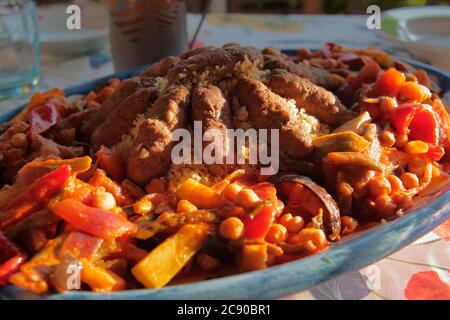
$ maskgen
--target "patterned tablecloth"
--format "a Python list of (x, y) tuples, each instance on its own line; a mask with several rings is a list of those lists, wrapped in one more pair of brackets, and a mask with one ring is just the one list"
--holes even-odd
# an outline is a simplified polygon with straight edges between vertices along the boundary
[[(347, 273), (308, 290), (285, 298), (290, 299), (450, 299), (450, 219), (444, 224), (422, 238), (392, 255), (361, 270)], [(393, 54), (414, 58), (411, 53), (382, 39), (377, 31), (366, 29), (366, 16), (352, 16), (256, 15), (252, 16), (232, 14), (224, 15), (215, 14), (208, 16), (198, 38), (200, 44), (221, 45), (227, 42), (234, 42), (263, 48), (267, 46), (283, 49), (294, 49), (299, 47), (320, 48), (325, 42), (332, 41), (351, 47), (362, 47), (375, 46)], [(41, 89), (46, 89), (57, 86), (63, 88), (112, 73), (113, 69), (109, 52), (106, 50), (95, 54), (70, 59), (62, 57), (49, 57), (43, 52), (43, 63)], [(201, 17), (192, 14), (188, 16), (188, 32), (192, 35)], [(16, 106), (21, 100), (0, 101), (0, 112)]]

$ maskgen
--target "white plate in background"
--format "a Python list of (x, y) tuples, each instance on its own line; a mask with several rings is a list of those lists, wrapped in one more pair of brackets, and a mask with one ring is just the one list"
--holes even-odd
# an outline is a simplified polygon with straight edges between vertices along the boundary
[(402, 45), (416, 57), (439, 68), (450, 71), (450, 7), (446, 6), (424, 6), (420, 7), (414, 7), (393, 9), (383, 12), (381, 36), (389, 40)]
[(66, 21), (68, 17), (66, 10), (69, 4), (65, 3), (56, 4), (38, 7), (38, 18), (37, 22), (40, 41), (43, 50), (47, 53), (53, 55), (67, 55), (74, 56), (87, 54), (95, 52), (105, 48), (108, 44), (109, 18), (106, 7), (103, 3), (83, 2), (79, 5), (81, 9), (81, 30), (69, 30), (66, 26)]

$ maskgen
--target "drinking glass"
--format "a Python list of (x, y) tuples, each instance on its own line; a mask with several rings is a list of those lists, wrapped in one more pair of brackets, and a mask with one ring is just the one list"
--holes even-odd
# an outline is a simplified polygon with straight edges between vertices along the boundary
[(40, 58), (40, 54), (36, 23), (36, 5), (34, 1), (28, 0), (0, 0), (0, 100), (24, 95), (30, 92), (39, 83)]

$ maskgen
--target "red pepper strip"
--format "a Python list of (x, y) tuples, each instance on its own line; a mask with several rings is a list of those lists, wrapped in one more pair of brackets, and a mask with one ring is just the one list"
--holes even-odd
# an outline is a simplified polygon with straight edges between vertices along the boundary
[(410, 124), (416, 113), (418, 106), (417, 104), (406, 104), (400, 106), (392, 113), (390, 117), (390, 121), (394, 127), (399, 133), (404, 134), (410, 133), (408, 129)]
[(103, 239), (96, 237), (91, 236), (84, 233), (75, 231), (70, 233), (64, 241), (62, 245), (58, 255), (61, 260), (66, 252), (79, 259), (83, 258), (91, 261), (95, 258), (99, 251), (103, 242)]
[(12, 242), (5, 236), (0, 231), (0, 286), (7, 285), (9, 276), (16, 272), (20, 266), (20, 265), (24, 263), (26, 259), (26, 254), (21, 250)]
[(438, 144), (439, 135), (438, 124), (433, 111), (423, 107), (422, 105), (414, 104), (406, 104), (398, 107), (390, 116), (390, 121), (396, 130), (400, 133), (408, 135), (409, 140), (420, 140), (434, 145)]
[(60, 118), (60, 115), (55, 105), (50, 102), (41, 105), (33, 108), (29, 113), (30, 131), (31, 134), (38, 134), (44, 132), (58, 122)]
[(429, 143), (433, 145), (438, 145), (439, 137), (439, 133), (438, 124), (433, 111), (424, 108), (423, 110), (419, 110), (414, 117), (409, 126), (410, 133), (408, 135), (409, 140), (420, 140)]
[(45, 207), (50, 200), (60, 191), (71, 174), (71, 167), (68, 165), (64, 165), (41, 177), (14, 198), (6, 205), (2, 209), (0, 212), (0, 231), (5, 228), (18, 222), (33, 213)]
[(110, 175), (116, 181), (122, 181), (125, 176), (125, 165), (121, 157), (116, 153), (106, 147), (102, 146), (96, 153), (96, 156), (98, 160), (98, 166), (102, 169), (106, 171), (106, 173)]
[(246, 216), (243, 220), (245, 231), (244, 237), (248, 239), (256, 240), (257, 239), (263, 239), (265, 236), (274, 220), (274, 209), (272, 203), (263, 207), (254, 217)]
[(64, 200), (54, 202), (49, 205), (50, 210), (56, 215), (62, 218), (79, 230), (103, 239), (114, 239), (121, 236), (132, 233), (136, 230), (136, 226), (121, 216), (96, 208), (90, 207), (77, 200), (71, 199), (66, 199)]

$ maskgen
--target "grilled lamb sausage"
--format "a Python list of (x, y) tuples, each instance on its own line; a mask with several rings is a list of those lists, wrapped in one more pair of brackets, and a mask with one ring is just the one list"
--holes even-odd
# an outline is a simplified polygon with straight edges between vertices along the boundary
[(316, 117), (320, 120), (332, 126), (337, 126), (351, 119), (355, 116), (351, 111), (347, 109), (333, 93), (321, 87), (314, 84), (308, 80), (282, 69), (275, 69), (271, 74), (269, 81), (269, 87), (277, 94), (285, 98), (295, 100), (297, 107), (305, 109), (307, 113)]
[(263, 62), (263, 55), (257, 50), (250, 47), (240, 47), (236, 45), (229, 45), (222, 48), (214, 48), (207, 50), (203, 50), (183, 60), (170, 70), (167, 75), (169, 83), (182, 83), (187, 82), (198, 83), (206, 81), (209, 83), (222, 80), (233, 75), (235, 71), (235, 67), (239, 62), (243, 62), (247, 59), (252, 63), (258, 66), (262, 66)]
[[(231, 113), (229, 104), (219, 88), (215, 86), (209, 85), (210, 86), (196, 88), (193, 92), (191, 114), (192, 121), (200, 121), (202, 125), (203, 134), (208, 131), (214, 135), (208, 138), (214, 141), (204, 143), (204, 148), (211, 143), (216, 142), (223, 147), (222, 152), (224, 159), (225, 159), (228, 149), (227, 128), (232, 128)], [(215, 174), (220, 175), (226, 174), (227, 170), (226, 165), (217, 164), (215, 165), (211, 165), (211, 169)], [(224, 160), (222, 164), (226, 164)]]
[(93, 150), (97, 150), (102, 145), (111, 146), (119, 142), (122, 138), (122, 136), (128, 133), (138, 115), (144, 113), (156, 97), (157, 95), (155, 88), (141, 88), (121, 102), (109, 116), (93, 133), (91, 139), (91, 143)]
[(281, 154), (286, 154), (289, 158), (298, 159), (305, 157), (311, 152), (312, 146), (312, 138), (310, 132), (307, 131), (306, 126), (302, 126), (300, 120), (296, 118), (286, 100), (274, 93), (261, 82), (253, 79), (244, 78), (239, 81), (237, 88), (237, 94), (240, 104), (247, 107), (249, 120), (255, 129), (280, 129), (279, 136), (280, 140), (279, 145)]
[(118, 87), (104, 102), (101, 107), (97, 109), (95, 114), (90, 117), (83, 126), (81, 132), (84, 137), (89, 140), (95, 129), (103, 123), (113, 112), (120, 104), (123, 101), (138, 90), (143, 87), (148, 86), (149, 79), (147, 78), (134, 77), (122, 81)]
[(175, 56), (169, 56), (156, 63), (153, 64), (147, 68), (142, 71), (139, 75), (141, 77), (164, 77), (170, 69), (180, 62), (180, 58)]
[(160, 176), (166, 173), (171, 163), (171, 151), (176, 142), (171, 141), (171, 135), (174, 130), (179, 128), (186, 127), (188, 122), (188, 109), (190, 101), (190, 94), (186, 87), (177, 85), (167, 88), (165, 92), (159, 97), (149, 111), (148, 117), (139, 127), (137, 135), (133, 142), (131, 153), (128, 158), (127, 165), (127, 175), (137, 183), (142, 185), (148, 182), (151, 178)]
[(325, 88), (329, 90), (336, 89), (338, 84), (329, 72), (319, 68), (302, 63), (296, 63), (292, 61), (285, 59), (281, 56), (268, 55), (264, 55), (264, 68), (272, 70), (275, 69), (284, 69), (303, 78), (305, 78), (317, 85)]

